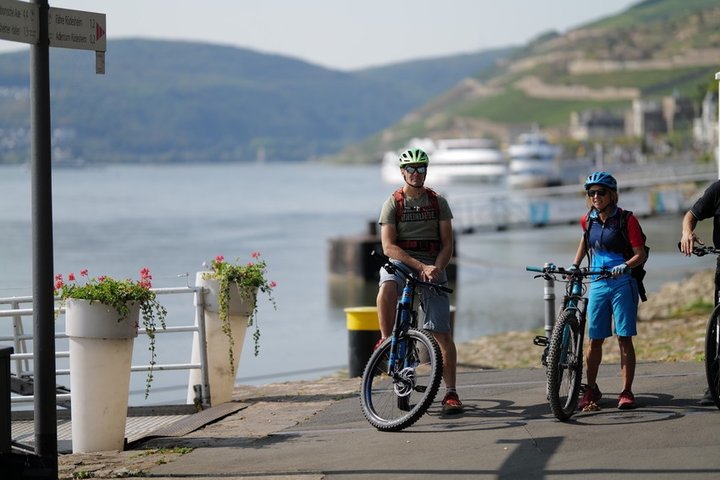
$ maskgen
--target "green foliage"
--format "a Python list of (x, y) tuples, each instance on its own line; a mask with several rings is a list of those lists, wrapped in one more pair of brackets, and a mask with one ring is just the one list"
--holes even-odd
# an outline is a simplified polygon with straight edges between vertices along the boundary
[(136, 281), (128, 279), (120, 280), (105, 276), (89, 278), (87, 269), (80, 270), (80, 276), (86, 280), (82, 283), (78, 283), (74, 273), (70, 273), (66, 282), (61, 274), (57, 274), (55, 278), (55, 294), (63, 303), (70, 299), (78, 299), (87, 300), (91, 304), (97, 302), (113, 308), (118, 314), (118, 322), (125, 320), (130, 312), (130, 307), (134, 304), (139, 304), (140, 308), (143, 326), (150, 342), (149, 349), (151, 353), (150, 366), (146, 380), (145, 398), (149, 396), (149, 391), (153, 378), (153, 367), (156, 363), (155, 337), (158, 325), (165, 330), (166, 309), (157, 301), (156, 294), (152, 290), (151, 277), (149, 269), (144, 268), (140, 270), (140, 279)]
[(273, 294), (273, 290), (277, 285), (275, 281), (271, 281), (266, 278), (267, 264), (259, 252), (254, 252), (250, 255), (254, 260), (246, 263), (230, 263), (222, 256), (216, 256), (210, 266), (210, 271), (204, 274), (202, 278), (218, 280), (218, 292), (219, 316), (221, 323), (221, 330), (227, 336), (229, 343), (229, 357), (231, 368), (234, 374), (235, 361), (233, 351), (234, 343), (231, 326), (229, 322), (229, 309), (231, 289), (236, 291), (247, 305), (252, 305), (250, 314), (248, 318), (248, 327), (255, 325), (253, 335), (255, 356), (259, 355), (259, 346), (260, 332), (257, 317), (257, 308), (256, 294), (258, 290), (267, 295), (274, 309), (278, 309)]
[(588, 25), (589, 27), (622, 28), (632, 28), (642, 24), (653, 23), (667, 19), (682, 18), (686, 17), (700, 10), (719, 6), (716, 0), (646, 0), (633, 6), (627, 10), (621, 15), (613, 16)]
[(683, 307), (674, 313), (675, 316), (681, 317), (690, 315), (701, 314), (708, 314), (714, 309), (714, 305), (710, 302), (708, 302), (700, 298), (698, 298), (693, 302)]

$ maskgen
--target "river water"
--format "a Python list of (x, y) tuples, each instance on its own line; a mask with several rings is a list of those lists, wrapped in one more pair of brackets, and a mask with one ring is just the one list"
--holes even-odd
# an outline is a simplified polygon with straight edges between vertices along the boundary
[[(54, 271), (67, 274), (88, 267), (90, 274), (137, 278), (139, 268), (150, 267), (156, 287), (181, 286), (192, 280), (202, 264), (218, 255), (250, 260), (250, 252), (259, 251), (268, 263), (269, 279), (276, 281), (277, 311), (260, 296), (261, 353), (253, 357), (250, 339), (246, 339), (238, 374), (238, 382), (256, 384), (285, 380), (312, 379), (347, 366), (347, 336), (344, 307), (370, 303), (375, 293), (374, 285), (360, 291), (328, 283), (328, 241), (333, 238), (364, 233), (369, 222), (376, 220), (382, 203), (395, 187), (382, 183), (378, 166), (334, 166), (306, 164), (132, 166), (57, 170), (53, 173)], [(524, 270), (526, 266), (553, 262), (564, 266), (571, 261), (581, 233), (577, 224), (545, 228), (464, 234), (457, 237), (458, 280), (452, 302), (456, 305), (456, 340), (463, 341), (487, 334), (540, 327), (543, 322), (543, 283)], [(31, 294), (31, 239), (30, 172), (22, 167), (0, 167), (0, 298)], [(651, 292), (667, 281), (673, 281), (714, 264), (709, 258), (685, 258), (676, 251), (682, 216), (678, 214), (641, 220), (652, 250), (646, 282)], [(131, 405), (184, 402), (187, 373), (164, 372), (157, 374), (149, 400), (143, 401), (144, 373), (133, 374)], [(189, 362), (190, 338), (167, 334), (158, 339), (159, 363)], [(170, 312), (169, 325), (185, 325), (193, 322), (192, 297), (171, 295), (161, 297)], [(463, 185), (438, 188), (449, 200), (482, 187)], [(146, 363), (142, 336), (136, 348), (136, 363)], [(701, 222), (699, 234), (710, 240), (709, 227)], [(0, 322), (0, 333), (11, 331), (8, 322)], [(56, 331), (63, 331), (62, 317), (58, 319)]]

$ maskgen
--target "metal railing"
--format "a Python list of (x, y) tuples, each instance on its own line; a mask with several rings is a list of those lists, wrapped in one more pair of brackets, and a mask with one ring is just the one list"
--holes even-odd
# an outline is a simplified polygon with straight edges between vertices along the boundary
[[(550, 224), (563, 224), (577, 219), (587, 210), (579, 197), (582, 192), (582, 182), (559, 186), (531, 189), (520, 189), (480, 190), (474, 193), (452, 197), (453, 213), (455, 217), (454, 226), (461, 232), (472, 232), (478, 229), (492, 229), (499, 230), (516, 226)], [(689, 207), (676, 200), (686, 184), (709, 182), (717, 179), (717, 169), (715, 165), (703, 164), (690, 164), (670, 165), (661, 164), (632, 167), (624, 167), (615, 174), (621, 186), (621, 196), (627, 207), (643, 214), (670, 213), (674, 210), (684, 211)], [(656, 209), (651, 199), (674, 194), (671, 206), (665, 205), (665, 210)], [(629, 204), (628, 200), (637, 201), (636, 205)]]
[[(156, 372), (200, 369), (202, 384), (199, 395), (194, 401), (208, 406), (210, 397), (207, 364), (207, 349), (205, 329), (204, 306), (205, 289), (198, 286), (187, 286), (185, 287), (159, 288), (150, 289), (158, 295), (192, 294), (195, 308), (195, 325), (168, 326), (164, 329), (159, 328), (155, 331), (156, 335), (191, 333), (198, 335), (200, 363), (156, 363), (152, 365), (131, 365), (131, 372)], [(18, 379), (31, 378), (33, 373), (31, 366), (33, 354), (27, 345), (33, 341), (33, 334), (25, 332), (24, 317), (29, 317), (31, 323), (33, 314), (31, 295), (20, 297), (0, 298), (0, 322), (5, 318), (12, 319), (12, 335), (0, 336), (0, 347), (12, 344), (15, 353), (10, 355), (11, 372)], [(28, 403), (34, 402), (34, 395), (16, 395), (11, 396), (11, 404)], [(71, 393), (57, 393), (55, 401), (59, 404), (71, 400)], [(56, 359), (69, 359), (69, 351), (55, 351)], [(55, 376), (70, 375), (69, 368), (57, 368)], [(55, 332), (56, 345), (58, 340), (68, 338), (64, 332)], [(60, 304), (54, 311), (57, 316), (64, 314), (64, 309)], [(139, 328), (138, 335), (145, 333), (145, 329)], [(3, 306), (9, 306), (3, 310)]]

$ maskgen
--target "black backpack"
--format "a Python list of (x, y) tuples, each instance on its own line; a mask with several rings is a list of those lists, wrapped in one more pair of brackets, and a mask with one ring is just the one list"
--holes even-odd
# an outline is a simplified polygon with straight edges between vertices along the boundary
[[(646, 290), (643, 283), (646, 273), (644, 266), (649, 258), (650, 249), (647, 245), (646, 240), (647, 238), (641, 227), (641, 233), (644, 241), (645, 259), (642, 264), (636, 266), (631, 269), (631, 275), (637, 282), (639, 296), (643, 302), (647, 300)], [(623, 255), (626, 260), (630, 258), (634, 255), (629, 239), (627, 231), (627, 219), (634, 212), (622, 209), (621, 212), (620, 225), (622, 234), (625, 241), (626, 247)], [(589, 251), (589, 246), (588, 233), (594, 220), (589, 213), (586, 216), (586, 228), (584, 233), (586, 246), (586, 251)]]

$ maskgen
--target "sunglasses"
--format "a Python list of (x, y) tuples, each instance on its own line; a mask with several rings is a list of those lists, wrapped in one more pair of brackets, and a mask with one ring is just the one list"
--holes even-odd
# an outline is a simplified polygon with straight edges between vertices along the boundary
[(411, 174), (417, 173), (422, 174), (426, 173), (428, 167), (424, 166), (420, 166), (416, 167), (411, 166), (407, 166), (403, 169), (407, 172)]
[(604, 197), (608, 192), (607, 190), (603, 189), (597, 189), (595, 190), (588, 190), (587, 192), (587, 196), (593, 198), (591, 197), (597, 196)]

